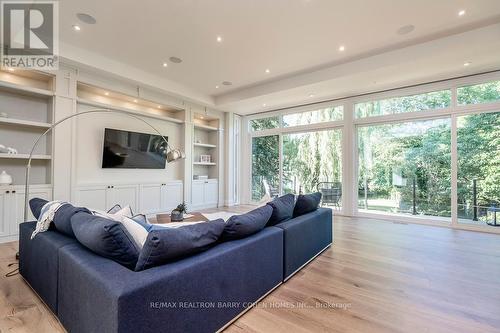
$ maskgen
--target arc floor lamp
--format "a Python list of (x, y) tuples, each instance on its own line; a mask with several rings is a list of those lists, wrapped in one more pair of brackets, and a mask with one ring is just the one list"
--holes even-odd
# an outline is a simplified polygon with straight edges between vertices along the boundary
[(76, 113), (61, 119), (53, 124), (43, 133), (38, 137), (31, 149), (26, 167), (25, 199), (24, 208), (24, 222), (28, 221), (30, 173), (32, 158), (32, 156), (41, 139), (60, 124), (72, 118), (86, 114), (97, 113), (115, 113), (124, 115), (137, 120), (147, 125), (162, 138), (165, 143), (167, 148), (165, 152), (167, 163), (170, 163), (185, 158), (185, 153), (179, 149), (172, 149), (169, 144), (167, 139), (149, 122), (132, 112), (127, 111), (101, 108), (103, 109), (93, 109)]

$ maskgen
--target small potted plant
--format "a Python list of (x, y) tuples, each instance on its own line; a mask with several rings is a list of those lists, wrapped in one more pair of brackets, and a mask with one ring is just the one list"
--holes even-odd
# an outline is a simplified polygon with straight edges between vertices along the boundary
[(176, 222), (183, 221), (184, 217), (184, 213), (187, 213), (187, 206), (184, 201), (183, 203), (178, 205), (171, 213), (171, 220), (172, 222)]

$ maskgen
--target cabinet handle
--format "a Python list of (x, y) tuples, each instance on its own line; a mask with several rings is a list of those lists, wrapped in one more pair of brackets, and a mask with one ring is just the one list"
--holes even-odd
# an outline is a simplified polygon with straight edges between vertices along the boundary
[(15, 189), (13, 192), (12, 190), (12, 193), (16, 193)]
[(10, 191), (6, 191), (6, 193), (10, 193)]

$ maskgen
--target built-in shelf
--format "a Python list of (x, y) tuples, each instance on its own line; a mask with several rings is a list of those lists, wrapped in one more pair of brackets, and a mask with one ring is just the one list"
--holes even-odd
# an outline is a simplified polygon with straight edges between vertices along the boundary
[(0, 89), (22, 94), (40, 97), (50, 97), (54, 96), (54, 92), (49, 90), (31, 87), (12, 83), (5, 81), (0, 81)]
[(216, 148), (217, 146), (213, 144), (199, 143), (195, 143), (192, 145), (199, 147), (212, 148)]
[(215, 166), (217, 164), (213, 162), (193, 162), (193, 165), (211, 166)]
[(50, 127), (52, 125), (49, 123), (33, 121), (8, 118), (4, 118), (0, 117), (0, 124), (9, 124), (21, 126), (26, 127), (31, 127), (42, 128), (46, 129)]
[[(0, 153), (0, 159), (25, 159), (25, 160), (29, 159), (29, 154), (12, 154)], [(34, 154), (32, 157), (33, 160), (49, 160), (51, 159), (51, 155)]]
[(124, 111), (131, 114), (139, 116), (143, 116), (147, 117), (166, 121), (180, 124), (185, 122), (184, 121), (176, 118), (158, 115), (150, 113), (144, 112), (139, 111), (122, 107), (118, 107), (114, 105), (108, 104), (80, 98), (78, 98), (77, 101), (78, 103), (87, 105), (99, 108), (120, 111)]
[(214, 131), (218, 131), (218, 128), (216, 127), (200, 124), (195, 123), (194, 126), (194, 128), (201, 129), (201, 130)]

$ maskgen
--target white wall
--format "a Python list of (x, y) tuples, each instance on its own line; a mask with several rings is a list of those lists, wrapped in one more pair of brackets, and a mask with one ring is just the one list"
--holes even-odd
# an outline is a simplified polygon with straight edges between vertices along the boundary
[[(101, 169), (104, 132), (104, 128), (109, 128), (155, 134), (153, 129), (136, 119), (117, 113), (107, 114), (90, 114), (77, 117), (76, 124), (74, 158), (76, 171), (75, 176), (76, 185), (102, 183), (136, 183), (159, 182), (171, 180), (183, 180), (184, 161), (167, 164), (166, 170), (146, 169)], [(173, 148), (178, 147), (184, 148), (182, 125), (152, 118), (145, 117), (143, 118), (160, 131), (163, 135), (168, 136), (169, 143)], [(78, 112), (95, 108), (87, 105), (77, 104)]]

